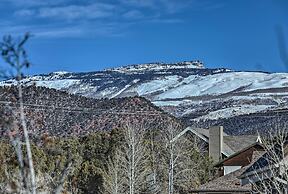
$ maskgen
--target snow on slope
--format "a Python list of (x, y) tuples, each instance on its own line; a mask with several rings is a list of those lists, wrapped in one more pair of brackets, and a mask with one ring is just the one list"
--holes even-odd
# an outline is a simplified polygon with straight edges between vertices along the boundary
[(183, 105), (196, 104), (198, 104), (202, 101), (195, 101), (197, 102), (193, 101), (195, 102), (188, 100), (171, 100), (163, 101), (159, 100), (158, 102), (157, 100), (152, 102), (157, 106), (175, 106), (175, 107)]
[[(107, 70), (98, 75), (99, 73), (93, 77), (92, 81), (89, 77), (84, 79), (82, 78), (73, 77), (73, 74), (66, 72), (56, 72), (52, 73), (47, 76), (36, 76), (28, 77), (22, 81), (28, 85), (34, 83), (38, 86), (42, 86), (56, 89), (69, 90), (69, 92), (76, 93), (80, 91), (83, 94), (88, 96), (93, 90), (93, 94), (96, 97), (106, 97), (111, 98), (120, 96), (124, 93), (130, 93), (137, 94), (140, 96), (145, 96), (149, 95), (153, 101), (157, 101), (160, 106), (160, 101), (168, 99), (179, 99), (188, 97), (205, 96), (210, 95), (214, 96), (228, 93), (236, 90), (243, 91), (250, 91), (262, 89), (277, 88), (281, 88), (288, 87), (288, 73), (271, 73), (273, 74), (257, 72), (234, 72), (214, 73), (207, 75), (198, 75), (200, 74), (189, 75), (185, 77), (181, 75), (161, 74), (151, 79), (145, 80), (142, 78), (131, 80), (124, 85), (116, 86), (118, 78), (109, 77), (109, 71)], [(101, 77), (106, 73), (108, 74), (104, 84), (109, 84), (109, 87), (99, 87), (98, 85), (90, 84), (96, 81), (101, 81)], [(15, 81), (11, 80), (4, 82), (0, 82), (0, 85), (8, 85), (15, 84)], [(141, 70), (143, 65), (119, 68), (118, 69), (132, 68)], [(152, 65), (151, 68), (155, 69), (157, 65)], [(169, 65), (168, 69), (173, 67), (173, 65)], [(163, 64), (158, 64), (162, 69)], [(120, 73), (120, 76), (125, 75), (125, 73)], [(89, 82), (85, 82), (85, 79), (90, 80)], [(188, 63), (183, 66), (193, 64)], [(148, 68), (146, 63), (144, 68)], [(147, 73), (143, 70), (143, 74)]]
[[(23, 82), (27, 85), (37, 84), (35, 85), (37, 86), (41, 86), (56, 89), (60, 90), (63, 89), (67, 89), (72, 86), (79, 83), (79, 80), (70, 79), (50, 80), (42, 80), (38, 78), (36, 78), (40, 76), (37, 76), (33, 77), (28, 80), (29, 79), (24, 79)], [(0, 83), (0, 87), (2, 85), (16, 85), (16, 81), (11, 81), (7, 82), (1, 81)]]
[(41, 86), (50, 88), (59, 89), (65, 89), (70, 87), (74, 85), (79, 83), (79, 80), (68, 79), (65, 79), (61, 80), (45, 81), (40, 81), (36, 82), (36, 86)]
[[(244, 115), (252, 113), (260, 112), (265, 110), (273, 108), (275, 106), (263, 105), (240, 105), (242, 106), (232, 107), (231, 107), (215, 111), (211, 112), (208, 114), (194, 119), (195, 121), (206, 120), (210, 119), (211, 120), (216, 120), (220, 118), (227, 118), (236, 116), (240, 115)], [(189, 111), (186, 111), (183, 115), (189, 114)]]
[[(255, 72), (229, 72), (225, 73), (216, 74), (205, 76), (197, 76), (193, 75), (186, 78), (182, 81), (176, 84), (175, 80), (174, 76), (165, 77), (162, 81), (156, 81), (158, 82), (153, 81), (146, 83), (139, 87), (138, 88), (138, 93), (143, 94), (142, 90), (143, 85), (152, 88), (159, 86), (158, 88), (171, 88), (168, 90), (164, 90), (164, 92), (158, 95), (156, 99), (161, 100), (165, 99), (178, 98), (183, 98), (191, 96), (214, 95), (224, 94), (233, 91), (237, 89), (243, 88), (242, 91), (251, 91), (259, 89), (275, 88), (279, 88), (288, 87), (288, 73), (279, 73), (271, 74)], [(174, 80), (172, 83), (165, 80)]]
[(163, 92), (168, 90), (169, 88), (170, 87), (179, 83), (180, 76), (167, 76), (163, 78), (161, 78), (144, 83), (140, 84), (137, 88), (137, 92), (140, 96), (145, 95), (159, 91), (163, 91)]

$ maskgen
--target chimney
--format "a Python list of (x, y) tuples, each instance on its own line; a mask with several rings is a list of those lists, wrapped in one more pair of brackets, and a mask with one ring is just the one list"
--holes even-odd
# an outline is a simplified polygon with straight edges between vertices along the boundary
[(222, 154), (223, 140), (223, 126), (212, 126), (214, 127), (210, 127), (209, 132), (209, 155), (213, 160), (214, 164), (215, 163), (219, 162), (222, 158)]

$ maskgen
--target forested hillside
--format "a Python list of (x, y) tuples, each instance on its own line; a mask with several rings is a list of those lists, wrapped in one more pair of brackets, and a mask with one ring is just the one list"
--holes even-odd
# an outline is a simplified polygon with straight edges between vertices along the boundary
[[(132, 123), (145, 124), (147, 128), (160, 128), (161, 124), (171, 120), (176, 123), (180, 123), (180, 121), (164, 112), (142, 97), (132, 97), (112, 99), (93, 99), (75, 95), (69, 94), (65, 92), (41, 87), (30, 86), (23, 89), (24, 93), (23, 96), (24, 105), (30, 132), (32, 136), (37, 136), (45, 134), (53, 136), (70, 136), (83, 135), (97, 131), (110, 131), (113, 129), (120, 128), (128, 123)], [(0, 107), (2, 120), (3, 122), (12, 111), (10, 110), (17, 110), (17, 98), (18, 95), (16, 87), (0, 87)], [(2, 128), (2, 135), (5, 131), (5, 128)]]

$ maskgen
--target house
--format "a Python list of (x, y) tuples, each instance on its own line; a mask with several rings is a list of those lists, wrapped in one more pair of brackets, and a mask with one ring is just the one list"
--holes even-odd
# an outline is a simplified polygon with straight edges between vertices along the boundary
[(237, 152), (230, 156), (215, 164), (214, 167), (218, 169), (218, 178), (217, 178), (202, 185), (198, 188), (194, 190), (191, 190), (191, 193), (210, 194), (219, 193), (223, 194), (242, 193), (251, 193), (252, 188), (251, 184), (247, 184), (243, 185), (238, 177), (244, 173), (254, 162), (256, 160), (265, 152), (263, 146), (258, 142), (256, 142), (251, 145)]
[(246, 167), (243, 168), (235, 171), (228, 174), (224, 176), (219, 177), (200, 186), (199, 188), (191, 190), (189, 193), (206, 194), (234, 194), (238, 193), (245, 194), (251, 193), (251, 185), (241, 185), (239, 180), (237, 177), (243, 173), (244, 170), (245, 172)]
[[(261, 139), (259, 136), (252, 144), (251, 137), (239, 136), (233, 137), (225, 134), (222, 127), (213, 127), (206, 131), (200, 131), (197, 129), (189, 130), (192, 131), (204, 140), (209, 143), (209, 154), (216, 161), (214, 166), (218, 171), (217, 176), (212, 180), (200, 186), (199, 188), (191, 190), (191, 193), (212, 194), (222, 194), (243, 193), (245, 194), (258, 192), (263, 193), (288, 193), (288, 134), (280, 134), (283, 135), (272, 139), (272, 146), (267, 149), (267, 145), (265, 146), (261, 143)], [(250, 143), (251, 144), (243, 148), (243, 145), (246, 145)], [(230, 154), (233, 150), (235, 153)]]
[(287, 193), (288, 191), (288, 141), (287, 139), (282, 142), (277, 142), (268, 150), (251, 165), (244, 171), (239, 176), (240, 182), (242, 186), (251, 185), (256, 188), (253, 189), (261, 190), (265, 189), (260, 187), (265, 187), (269, 189), (273, 193)]
[(209, 154), (215, 162), (214, 166), (217, 170), (217, 174), (215, 179), (211, 181), (200, 186), (199, 188), (191, 190), (191, 193), (211, 194), (214, 193), (228, 194), (237, 193), (250, 193), (252, 188), (250, 184), (242, 185), (238, 177), (244, 173), (251, 164), (264, 154), (264, 149), (261, 143), (260, 137), (256, 136), (229, 136), (223, 132), (223, 127), (213, 127), (206, 131), (199, 131), (198, 129), (194, 129), (194, 134), (198, 134), (198, 136), (209, 138), (208, 142), (209, 144)]
[(223, 127), (221, 126), (215, 126), (208, 129), (198, 128), (188, 127), (185, 129), (172, 140), (173, 141), (177, 139), (181, 136), (188, 132), (190, 132), (203, 141), (207, 144), (207, 150), (209, 150), (209, 154), (215, 163), (217, 163), (223, 159), (224, 159), (230, 156), (251, 145), (256, 142), (260, 142), (261, 140), (259, 136), (255, 135), (248, 135), (232, 136), (225, 133)]
[(263, 146), (260, 142), (256, 142), (254, 143), (224, 159), (215, 164), (214, 163), (214, 167), (218, 169), (218, 176), (224, 176), (230, 173), (240, 169), (248, 166), (251, 164), (262, 155), (266, 152)]

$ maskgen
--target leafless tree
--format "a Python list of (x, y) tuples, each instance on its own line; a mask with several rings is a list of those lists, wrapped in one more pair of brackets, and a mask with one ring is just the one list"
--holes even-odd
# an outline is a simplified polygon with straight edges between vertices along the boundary
[(148, 160), (147, 150), (146, 146), (144, 142), (144, 138), (145, 128), (142, 127), (135, 124), (127, 124), (123, 131), (124, 137), (122, 144), (119, 148), (113, 160), (109, 162), (108, 168), (104, 176), (105, 181), (104, 186), (106, 188), (105, 193), (121, 193), (136, 194), (143, 193), (144, 190), (146, 190), (147, 178), (149, 169), (147, 165), (148, 164), (147, 160)]
[[(31, 146), (25, 113), (25, 109), (23, 99), (23, 87), (22, 85), (23, 73), (25, 69), (30, 67), (30, 63), (24, 46), (27, 41), (31, 37), (29, 33), (26, 33), (23, 37), (18, 40), (15, 39), (10, 36), (5, 36), (0, 43), (0, 48), (1, 56), (8, 65), (7, 68), (0, 69), (0, 76), (7, 79), (10, 78), (14, 80), (17, 88), (17, 94), (15, 97), (15, 102), (8, 103), (4, 108), (5, 113), (4, 118), (4, 127), (10, 139), (10, 141), (15, 151), (19, 165), (19, 175), (17, 176), (13, 173), (6, 172), (7, 184), (2, 184), (1, 188), (9, 188), (5, 192), (9, 190), (10, 183), (13, 183), (14, 187), (10, 188), (11, 192), (36, 194), (40, 188), (46, 188), (46, 192), (57, 194), (61, 194), (65, 180), (73, 169), (75, 163), (74, 163), (73, 159), (69, 159), (65, 164), (59, 176), (54, 177), (46, 173), (39, 172), (36, 177), (33, 162)], [(23, 150), (23, 145), (25, 146), (25, 153)]]
[[(35, 173), (34, 169), (31, 149), (29, 136), (26, 122), (25, 117), (23, 101), (23, 91), (21, 83), (23, 76), (23, 70), (29, 67), (30, 63), (28, 60), (27, 54), (24, 48), (24, 45), (30, 37), (29, 33), (26, 33), (23, 38), (18, 41), (13, 40), (11, 36), (5, 36), (0, 44), (1, 53), (2, 57), (6, 63), (10, 66), (10, 72), (5, 76), (12, 76), (16, 79), (18, 91), (18, 109), (20, 116), (20, 120), (21, 128), (23, 131), (24, 139), (26, 148), (28, 165), (29, 169), (29, 173), (30, 185), (27, 184), (28, 182), (24, 176), (23, 171), (24, 173), (24, 159), (22, 149), (22, 143), (19, 137), (20, 130), (17, 130), (17, 139), (10, 135), (10, 138), (13, 145), (17, 154), (18, 159), (22, 178), (24, 185), (32, 194), (36, 194), (36, 186)], [(4, 71), (1, 72), (4, 73)]]
[(246, 177), (252, 185), (255, 193), (264, 193), (271, 194), (280, 193), (278, 194), (284, 193), (288, 193), (288, 158), (287, 154), (288, 148), (288, 135), (286, 130), (278, 130), (275, 132), (271, 132), (265, 140), (264, 138), (263, 145), (265, 149), (265, 154), (257, 161), (254, 164), (251, 168), (253, 168), (251, 172)]
[(165, 193), (172, 194), (179, 193), (181, 189), (187, 190), (190, 188), (199, 184), (198, 176), (197, 174), (199, 169), (198, 167), (199, 161), (194, 160), (192, 156), (193, 153), (199, 149), (194, 146), (197, 145), (190, 141), (184, 135), (178, 138), (174, 138), (181, 132), (181, 128), (177, 125), (169, 124), (163, 135), (163, 142), (165, 142), (164, 159), (163, 166), (162, 168), (166, 169), (167, 174), (165, 179), (164, 177), (164, 189), (163, 187)]
[(148, 172), (147, 161), (147, 149), (144, 143), (145, 126), (137, 126), (137, 124), (128, 124), (124, 130), (124, 144), (121, 149), (125, 157), (121, 157), (125, 160), (121, 162), (123, 163), (122, 167), (125, 173), (126, 180), (124, 179), (128, 188), (128, 192), (126, 193), (132, 194), (141, 193), (145, 186)]
[(154, 129), (150, 130), (147, 130), (146, 136), (146, 140), (149, 157), (148, 158), (148, 164), (150, 169), (150, 173), (148, 177), (149, 181), (149, 185), (148, 186), (153, 194), (161, 193), (162, 187), (162, 183), (161, 176), (162, 172), (160, 172), (161, 156), (162, 148), (163, 144), (162, 146), (159, 136), (159, 132), (161, 131)]
[(108, 160), (106, 169), (102, 172), (103, 176), (103, 180), (104, 193), (107, 194), (120, 194), (124, 193), (125, 190), (124, 185), (123, 175), (124, 176), (121, 166), (124, 164), (121, 164), (121, 161), (125, 161), (123, 153), (122, 153), (118, 150), (117, 150), (113, 157)]

